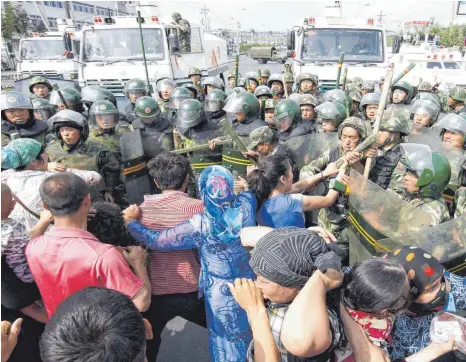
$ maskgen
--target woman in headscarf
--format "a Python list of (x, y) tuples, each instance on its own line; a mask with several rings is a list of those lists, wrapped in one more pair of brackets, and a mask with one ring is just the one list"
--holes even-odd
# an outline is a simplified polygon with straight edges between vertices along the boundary
[(198, 248), (201, 264), (201, 272), (199, 287), (205, 298), (211, 361), (245, 361), (248, 345), (252, 338), (246, 313), (236, 302), (229, 292), (227, 283), (232, 282), (237, 278), (247, 278), (254, 279), (254, 274), (248, 264), (248, 256), (240, 241), (240, 231), (242, 227), (255, 225), (254, 212), (256, 208), (253, 193), (247, 192), (235, 197), (233, 176), (226, 168), (219, 166), (210, 166), (201, 173), (199, 180), (199, 187), (205, 207), (204, 213), (196, 215), (188, 221), (175, 227), (160, 231), (151, 230), (137, 221), (140, 214), (139, 208), (134, 204), (124, 211), (124, 216), (130, 236), (143, 243), (150, 249), (163, 251)]
[[(430, 341), (429, 331), (432, 319), (439, 310), (445, 310), (451, 313), (466, 316), (466, 278), (455, 275), (447, 272), (437, 259), (433, 257), (424, 250), (413, 246), (404, 246), (385, 255), (384, 257), (397, 260), (404, 268), (410, 281), (410, 291), (414, 301), (404, 313), (397, 317), (392, 335), (392, 342), (390, 346), (390, 356), (392, 361), (403, 361), (410, 356), (423, 354), (428, 357), (417, 359), (425, 361), (430, 360), (430, 356), (439, 357), (436, 361), (455, 361), (454, 353), (449, 351), (454, 347), (448, 343), (435, 344)], [(465, 360), (460, 358), (457, 360)]]
[[(298, 355), (308, 361), (322, 362), (331, 360), (332, 351), (341, 341), (343, 330), (337, 314), (339, 297), (330, 291), (338, 287), (343, 280), (340, 272), (341, 260), (316, 233), (302, 228), (287, 227), (274, 230), (269, 228), (245, 228), (241, 234), (243, 245), (251, 245), (251, 241), (261, 234), (265, 233), (257, 242), (251, 256), (250, 265), (257, 277), (256, 283), (243, 279), (229, 285), (233, 295), (240, 305), (247, 311), (254, 337), (248, 351), (248, 362), (299, 361)], [(327, 305), (326, 299), (333, 301)], [(264, 305), (264, 297), (267, 301)]]

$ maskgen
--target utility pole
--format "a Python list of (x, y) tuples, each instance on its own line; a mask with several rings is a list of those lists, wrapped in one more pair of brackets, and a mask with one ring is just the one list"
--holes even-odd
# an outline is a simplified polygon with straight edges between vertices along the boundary
[(383, 27), (383, 18), (387, 15), (384, 15), (382, 9), (379, 14), (377, 14), (378, 19), (378, 23), (377, 26), (379, 27)]
[(241, 22), (237, 21), (237, 55), (241, 54), (240, 53), (240, 40), (239, 36), (240, 34), (239, 28), (240, 30), (240, 23)]
[(209, 32), (210, 31), (207, 18), (207, 13), (208, 15), (209, 10), (204, 3), (202, 10), (201, 8), (200, 14), (201, 14), (203, 18), (203, 22), (202, 20), (200, 21), (204, 24), (205, 30), (204, 28), (205, 32)]
[(38, 2), (36, 1), (34, 1), (35, 6), (39, 13), (41, 17), (43, 23), (47, 29), (47, 31), (51, 31), (48, 20), (46, 16), (45, 17), (43, 12)]
[(71, 19), (70, 4), (70, 2), (66, 1), (63, 2), (63, 3), (65, 11), (67, 18), (67, 19)]

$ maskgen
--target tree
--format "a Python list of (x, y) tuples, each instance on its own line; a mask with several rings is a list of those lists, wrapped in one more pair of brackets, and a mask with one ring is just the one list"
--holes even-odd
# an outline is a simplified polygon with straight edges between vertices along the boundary
[(11, 3), (12, 2), (8, 2), (4, 8), (4, 10), (1, 19), (2, 26), (1, 29), (2, 38), (6, 41), (11, 41), (15, 32), (16, 32), (16, 18), (15, 9)]
[(2, 27), (1, 31), (2, 37), (5, 41), (11, 41), (14, 35), (24, 36), (27, 35), (28, 20), (28, 16), (26, 12), (20, 4), (14, 5), (10, 2), (7, 2), (4, 9), (1, 19)]
[(43, 23), (38, 23), (32, 30), (33, 32), (43, 34), (41, 33), (45, 33), (47, 30), (47, 29)]

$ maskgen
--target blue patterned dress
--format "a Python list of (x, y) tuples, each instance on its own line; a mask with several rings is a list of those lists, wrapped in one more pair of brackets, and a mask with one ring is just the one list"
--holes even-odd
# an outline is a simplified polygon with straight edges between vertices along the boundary
[[(431, 344), (429, 334), (429, 330), (431, 322), (436, 313), (416, 317), (405, 313), (396, 318), (394, 329), (392, 333), (392, 343), (389, 347), (391, 360), (404, 360), (405, 358), (414, 354)], [(445, 279), (451, 284), (451, 290), (449, 298), (452, 298), (455, 310), (466, 310), (466, 278), (445, 272)]]
[(249, 265), (248, 254), (240, 243), (239, 233), (243, 226), (255, 226), (256, 201), (252, 193), (247, 192), (235, 197), (233, 192), (234, 182), (231, 173), (221, 166), (210, 166), (203, 171), (199, 179), (199, 186), (205, 207), (204, 213), (196, 215), (186, 222), (177, 226), (160, 232), (149, 229), (137, 221), (129, 222), (128, 232), (138, 241), (143, 243), (150, 249), (161, 251), (180, 250), (197, 248), (200, 254), (201, 272), (199, 284), (200, 292), (204, 294), (209, 335), (209, 348), (211, 361), (226, 362), (242, 362), (246, 360), (248, 346), (252, 337), (246, 313), (236, 302), (230, 292), (226, 282), (233, 282), (235, 278), (244, 278), (255, 279), (255, 275)]

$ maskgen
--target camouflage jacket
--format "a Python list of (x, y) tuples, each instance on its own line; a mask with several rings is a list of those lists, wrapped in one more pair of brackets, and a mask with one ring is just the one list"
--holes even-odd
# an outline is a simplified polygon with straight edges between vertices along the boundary
[[(318, 225), (333, 233), (338, 237), (349, 224), (348, 219), (349, 210), (348, 197), (340, 194), (335, 203), (327, 209), (321, 209), (318, 216)], [(328, 150), (321, 155), (321, 156), (302, 168), (300, 174), (300, 179), (307, 178), (317, 174), (325, 169), (329, 163), (337, 161), (341, 157), (343, 156), (343, 149), (340, 147)], [(327, 188), (328, 190), (328, 181), (325, 181)]]
[[(429, 218), (429, 226), (434, 227), (447, 221), (450, 220), (450, 216), (448, 208), (443, 198), (435, 199), (435, 198), (419, 196), (415, 197), (408, 196), (404, 199), (413, 207), (418, 208), (426, 213)], [(415, 220), (415, 213), (413, 213), (411, 207), (405, 207), (400, 212), (400, 220), (409, 227), (409, 232), (415, 232), (426, 226), (421, 223), (417, 229), (416, 225), (418, 224), (418, 220)]]
[(466, 187), (461, 187), (456, 191), (454, 199), (454, 217), (457, 218), (465, 214), (466, 214)]
[(125, 121), (122, 125), (121, 121), (113, 132), (109, 133), (104, 132), (98, 128), (91, 128), (89, 138), (94, 140), (102, 145), (112, 152), (116, 153), (120, 153), (120, 141), (121, 135), (132, 131), (132, 126)]
[(75, 147), (71, 148), (62, 141), (53, 143), (47, 146), (46, 151), (50, 162), (57, 162), (71, 168), (99, 172), (103, 178), (105, 186), (105, 191), (112, 192), (116, 185), (119, 178), (120, 170), (120, 166), (117, 155), (102, 144), (92, 139), (88, 139), (87, 141), (81, 142)]
[(177, 22), (177, 24), (183, 27), (185, 29), (177, 29), (179, 44), (181, 53), (182, 52), (191, 52), (191, 28), (190, 24), (187, 20), (183, 19), (182, 19)]
[(407, 195), (406, 189), (405, 188), (404, 177), (406, 174), (406, 167), (400, 162), (398, 162), (391, 176), (390, 182), (387, 190), (401, 199), (405, 199)]

